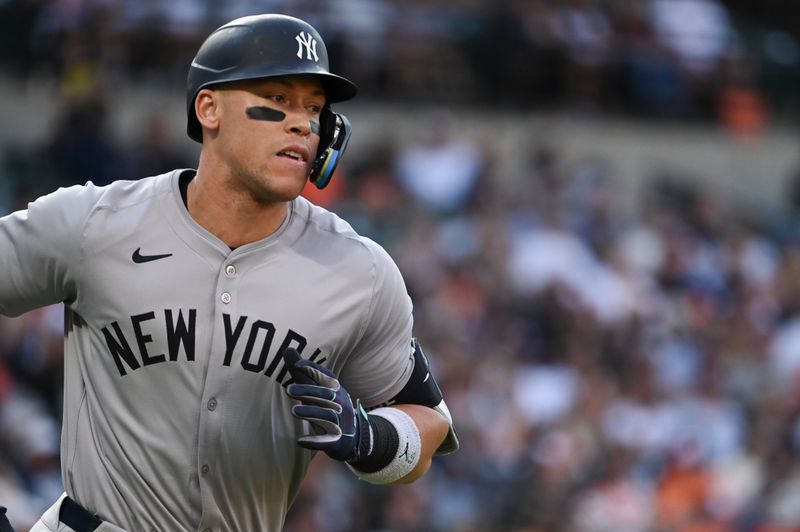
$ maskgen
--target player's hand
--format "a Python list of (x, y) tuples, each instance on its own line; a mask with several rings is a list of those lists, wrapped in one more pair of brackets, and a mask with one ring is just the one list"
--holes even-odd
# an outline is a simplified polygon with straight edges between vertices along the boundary
[(291, 408), (292, 414), (296, 417), (310, 422), (315, 433), (302, 436), (297, 440), (299, 445), (308, 449), (325, 451), (331, 458), (341, 461), (354, 461), (370, 452), (371, 436), (369, 417), (358, 399), (354, 405), (348, 393), (340, 384), (335, 374), (328, 369), (307, 359), (303, 359), (294, 348), (288, 348), (283, 351), (284, 361), (294, 381), (287, 388), (288, 395), (301, 402)]

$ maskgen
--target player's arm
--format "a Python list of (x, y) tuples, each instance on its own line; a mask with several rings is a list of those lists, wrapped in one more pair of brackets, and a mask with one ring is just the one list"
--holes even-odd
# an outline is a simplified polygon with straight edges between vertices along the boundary
[(0, 219), (0, 314), (15, 316), (34, 308), (73, 299), (76, 289), (75, 280), (70, 270), (77, 264), (84, 224), (93, 203), (96, 189), (85, 187), (70, 187), (42, 197), (31, 203), (26, 210), (20, 210)]
[(414, 365), (412, 373), (402, 390), (388, 403), (392, 405), (386, 408), (394, 408), (403, 412), (413, 420), (419, 432), (421, 441), (421, 449), (419, 463), (405, 476), (395, 482), (400, 483), (412, 482), (425, 474), (430, 467), (434, 455), (450, 454), (458, 449), (459, 443), (452, 418), (436, 379), (417, 339), (413, 339), (412, 344)]
[(284, 359), (294, 381), (287, 388), (287, 393), (300, 402), (291, 408), (294, 416), (309, 421), (315, 433), (299, 438), (298, 443), (304, 447), (325, 452), (334, 459), (346, 462), (359, 478), (377, 484), (411, 483), (426, 473), (430, 467), (433, 455), (454, 452), (458, 447), (458, 442), (449, 412), (421, 349), (415, 339), (413, 343), (414, 368), (404, 387), (390, 402), (393, 406), (383, 406), (367, 412), (359, 400), (353, 402), (349, 394), (330, 370), (318, 364), (301, 358), (293, 348), (284, 351)]
[[(393, 408), (401, 411), (410, 417), (416, 426), (420, 436), (421, 449), (418, 461), (412, 470), (397, 480), (389, 482), (393, 484), (411, 483), (423, 476), (431, 467), (433, 457), (444, 441), (451, 427), (449, 422), (443, 415), (429, 407), (412, 404), (399, 404), (387, 408)], [(353, 466), (358, 472), (358, 466)]]
[(285, 353), (285, 362), (295, 382), (287, 387), (288, 394), (299, 401), (291, 410), (296, 417), (309, 421), (315, 433), (300, 437), (297, 443), (306, 448), (325, 451), (332, 458), (346, 462), (359, 478), (375, 484), (410, 482), (420, 477), (430, 468), (432, 455), (452, 452), (459, 447), (450, 415), (435, 379), (417, 341), (410, 338), (413, 327), (412, 304), (399, 270), (384, 249), (365, 238), (365, 249), (370, 252), (371, 271), (364, 277), (374, 279), (372, 301), (365, 308), (363, 332), (356, 345), (346, 347), (352, 353), (339, 375), (311, 361), (302, 359), (292, 349)]

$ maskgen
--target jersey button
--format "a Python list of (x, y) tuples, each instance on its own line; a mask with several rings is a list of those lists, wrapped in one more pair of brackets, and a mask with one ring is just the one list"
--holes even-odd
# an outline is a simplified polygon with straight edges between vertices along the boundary
[(210, 469), (210, 467), (206, 464), (204, 464), (201, 468), (201, 473), (203, 476), (207, 475)]
[(224, 304), (228, 304), (230, 303), (232, 299), (231, 295), (227, 292), (223, 292), (221, 296), (221, 300)]
[(228, 277), (233, 277), (236, 273), (236, 267), (233, 265), (227, 265), (225, 269), (225, 272)]
[(217, 401), (214, 397), (208, 401), (207, 406), (208, 410), (210, 411), (214, 411), (217, 407)]

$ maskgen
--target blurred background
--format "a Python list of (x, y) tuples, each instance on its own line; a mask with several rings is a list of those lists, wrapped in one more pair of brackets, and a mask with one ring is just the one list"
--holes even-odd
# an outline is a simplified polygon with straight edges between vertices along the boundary
[[(194, 164), (199, 148), (185, 136), (184, 78), (195, 50), (210, 31), (233, 17), (266, 11), (298, 15), (315, 25), (327, 42), (334, 69), (361, 87), (358, 100), (337, 106), (355, 125), (350, 147), (331, 187), (306, 194), (384, 246), (398, 262), (415, 303), (416, 328), (454, 415), (463, 447), (457, 454), (437, 459), (427, 477), (411, 486), (379, 489), (355, 480), (346, 468), (319, 456), (288, 518), (286, 532), (403, 531), (533, 531), (790, 532), (800, 528), (800, 3), (781, 0), (169, 0), (0, 0), (0, 215), (62, 185), (143, 177)], [(0, 318), (0, 501), (19, 530), (27, 530), (61, 492), (58, 457), (62, 391), (63, 308), (55, 305), (14, 319)]]

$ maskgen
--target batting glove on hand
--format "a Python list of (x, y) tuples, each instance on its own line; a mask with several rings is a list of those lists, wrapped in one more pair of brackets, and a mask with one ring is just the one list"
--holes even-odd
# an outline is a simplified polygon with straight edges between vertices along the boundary
[(346, 390), (342, 387), (334, 373), (321, 365), (300, 357), (299, 353), (293, 348), (288, 348), (283, 351), (284, 361), (289, 372), (295, 382), (286, 388), (289, 396), (300, 401), (300, 404), (294, 405), (291, 410), (295, 417), (310, 422), (315, 433), (302, 436), (296, 440), (300, 446), (308, 449), (325, 451), (334, 460), (353, 462), (370, 452), (372, 435), (369, 419), (359, 400), (354, 404)]

